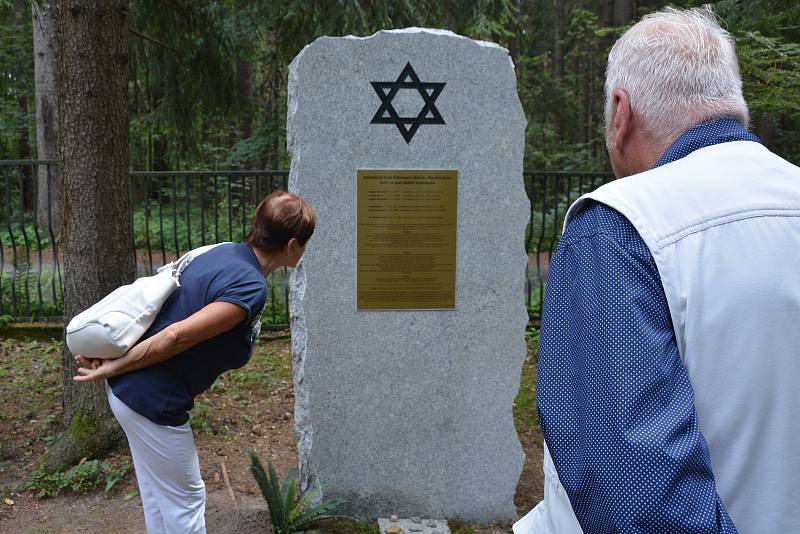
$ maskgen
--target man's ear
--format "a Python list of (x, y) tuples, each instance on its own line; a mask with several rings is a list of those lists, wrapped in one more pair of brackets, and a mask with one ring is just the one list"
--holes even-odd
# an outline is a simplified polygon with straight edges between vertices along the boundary
[(626, 143), (633, 126), (633, 116), (628, 93), (623, 89), (617, 88), (612, 92), (613, 106), (613, 110), (611, 138), (612, 145), (618, 152), (624, 152)]
[(297, 238), (292, 237), (287, 243), (287, 244), (286, 248), (287, 252), (292, 253), (300, 247), (300, 244)]

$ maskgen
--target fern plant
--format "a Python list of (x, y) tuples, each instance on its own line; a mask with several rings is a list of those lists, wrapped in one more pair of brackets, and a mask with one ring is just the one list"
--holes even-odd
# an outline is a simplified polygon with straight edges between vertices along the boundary
[(327, 513), (348, 501), (342, 499), (333, 499), (327, 500), (315, 506), (311, 506), (311, 502), (316, 498), (319, 493), (320, 488), (314, 488), (297, 500), (296, 495), (297, 469), (290, 469), (282, 483), (268, 459), (268, 471), (265, 470), (254, 450), (247, 450), (251, 460), (250, 469), (267, 503), (274, 534), (287, 534), (300, 533), (311, 534), (319, 531), (305, 529), (320, 521), (338, 518)]

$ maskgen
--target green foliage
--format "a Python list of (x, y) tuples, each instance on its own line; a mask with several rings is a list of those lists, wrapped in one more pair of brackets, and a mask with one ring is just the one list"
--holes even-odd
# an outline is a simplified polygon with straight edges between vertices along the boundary
[[(526, 169), (608, 170), (603, 139), (603, 77), (607, 54), (614, 41), (633, 21), (616, 21), (606, 2), (587, 1), (523, 2), (512, 0), (344, 0), (246, 0), (143, 0), (131, 4), (130, 85), (130, 125), (131, 165), (137, 169), (285, 168), (289, 161), (285, 149), (286, 85), (288, 64), (305, 45), (324, 35), (368, 35), (381, 29), (417, 26), (444, 28), (474, 38), (494, 41), (508, 48), (516, 67), (519, 96), (527, 117), (525, 164)], [(793, 0), (719, 0), (713, 5), (737, 41), (745, 92), (752, 112), (754, 130), (787, 159), (800, 162), (800, 150), (794, 141), (800, 128), (798, 60), (800, 41), (800, 3)], [(12, 2), (6, 0), (0, 6), (0, 95), (0, 159), (21, 156), (25, 126), (33, 146), (33, 77), (30, 6), (24, 1), (12, 24)], [(666, 1), (640, 0), (634, 18), (664, 7)], [(683, 7), (700, 5), (702, 0), (678, 0), (670, 3)]]
[(19, 2), (5, 1), (0, 4), (0, 159), (17, 159), (21, 157), (28, 158), (33, 153), (32, 148), (35, 144), (35, 135), (30, 135), (31, 129), (35, 132), (35, 109), (33, 93), (33, 53), (31, 7), (29, 1)]
[(516, 430), (520, 433), (524, 433), (533, 429), (538, 425), (538, 417), (536, 405), (536, 384), (539, 342), (539, 329), (529, 324), (525, 334), (527, 349), (527, 356), (523, 364), (519, 390), (513, 404), (513, 412)]
[(260, 384), (266, 386), (270, 386), (274, 385), (278, 382), (270, 373), (256, 369), (251, 369), (243, 368), (231, 372), (230, 376), (233, 381), (242, 384), (250, 385), (255, 384)]
[(142, 154), (145, 165), (138, 167), (164, 169), (167, 159), (183, 163), (190, 159), (202, 159), (200, 152), (203, 124), (206, 120), (240, 111), (241, 93), (236, 82), (236, 59), (240, 51), (235, 34), (229, 31), (229, 19), (233, 12), (222, 2), (183, 0), (165, 3), (159, 0), (143, 0), (131, 4), (130, 22), (132, 29), (129, 64), (131, 84), (130, 94), (132, 107), (131, 124), (132, 157)]
[(529, 356), (533, 355), (534, 357), (538, 351), (538, 347), (540, 332), (538, 328), (531, 324), (526, 325), (525, 335), (526, 343), (528, 343), (529, 347), (535, 349), (533, 353), (529, 353)]
[(4, 248), (17, 247), (23, 254), (25, 250), (36, 251), (48, 249), (51, 247), (51, 241), (48, 230), (41, 227), (33, 222), (32, 218), (32, 213), (25, 213), (24, 222), (15, 221), (9, 225), (5, 225), (0, 231), (0, 243)]
[[(14, 339), (5, 331), (0, 340), (0, 379), (3, 385), (0, 389), (0, 403), (13, 401), (19, 404), (19, 410), (10, 410), (0, 411), (0, 418), (6, 416), (12, 420), (13, 426), (27, 423), (26, 415), (32, 413), (49, 413), (60, 410), (54, 406), (55, 399), (60, 398), (61, 388), (61, 352), (50, 350), (52, 346), (60, 346), (60, 341), (42, 341)], [(54, 424), (58, 419), (60, 411), (54, 415), (46, 417), (42, 424), (41, 438), (47, 441), (46, 437), (55, 434)]]
[(41, 467), (36, 469), (26, 484), (26, 490), (30, 491), (38, 498), (44, 498), (56, 496), (69, 491), (83, 493), (98, 487), (103, 487), (106, 493), (111, 492), (116, 486), (130, 471), (130, 464), (124, 460), (120, 466), (114, 468), (108, 461), (100, 461), (95, 459), (82, 462), (66, 471), (61, 472), (49, 473)]
[(349, 518), (333, 518), (327, 520), (321, 521), (322, 526), (320, 528), (325, 534), (380, 534), (380, 530), (376, 522), (358, 521), (360, 520)]
[(245, 206), (237, 199), (230, 201), (225, 200), (202, 210), (207, 225), (204, 229), (200, 227), (201, 207), (193, 203), (187, 210), (184, 192), (183, 197), (165, 202), (160, 210), (157, 205), (137, 206), (133, 213), (133, 226), (134, 244), (137, 249), (145, 249), (149, 247), (156, 253), (163, 249), (170, 252), (178, 250), (184, 252), (205, 243), (213, 243), (223, 241), (241, 241), (249, 229), (243, 221), (250, 222), (251, 213), (244, 214), (243, 210), (252, 212), (254, 205)]
[(800, 43), (787, 43), (779, 38), (763, 36), (759, 31), (745, 32), (739, 41), (738, 48), (741, 71), (745, 79), (746, 97), (752, 112), (776, 115), (785, 114), (792, 117), (800, 117), (800, 47)]
[(77, 442), (81, 442), (89, 439), (99, 434), (101, 422), (97, 416), (85, 408), (79, 408), (74, 415), (70, 426), (70, 430), (73, 434)]
[(28, 265), (13, 273), (0, 273), (0, 311), (5, 314), (16, 317), (48, 317), (59, 316), (63, 314), (63, 296), (57, 272), (55, 276), (50, 270), (33, 271)]
[(297, 469), (290, 469), (282, 483), (269, 460), (267, 473), (255, 452), (249, 449), (247, 452), (251, 461), (251, 471), (267, 503), (274, 534), (288, 534), (300, 532), (313, 532), (308, 530), (312, 525), (326, 519), (333, 518), (327, 514), (347, 501), (340, 499), (330, 499), (312, 507), (311, 503), (319, 496), (319, 488), (315, 488), (298, 499), (296, 495)]
[(476, 534), (475, 528), (464, 522), (459, 520), (453, 520), (448, 522), (451, 534)]
[(752, 128), (773, 151), (796, 163), (800, 162), (800, 147), (796, 144), (797, 133), (800, 128), (800, 47), (800, 3), (792, 0), (723, 0), (715, 3), (715, 8), (730, 32), (735, 36), (745, 98), (751, 111)]
[(191, 411), (189, 423), (193, 431), (198, 433), (200, 432), (209, 434), (214, 432), (209, 419), (209, 417), (211, 406), (207, 402), (201, 401), (197, 401)]
[(252, 136), (241, 140), (234, 144), (228, 152), (227, 157), (223, 163), (226, 166), (236, 166), (253, 161), (257, 161), (270, 150), (274, 148), (279, 141), (280, 137), (280, 128), (277, 124), (270, 123), (258, 128)]
[(52, 413), (44, 417), (41, 424), (41, 428), (40, 437), (46, 444), (50, 445), (58, 438), (59, 434), (55, 432), (53, 428), (56, 421), (56, 414)]

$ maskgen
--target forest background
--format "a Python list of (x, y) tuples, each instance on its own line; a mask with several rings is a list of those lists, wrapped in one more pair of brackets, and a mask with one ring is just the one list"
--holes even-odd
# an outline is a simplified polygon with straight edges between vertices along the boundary
[[(32, 165), (5, 163), (0, 173), (0, 225), (0, 307), (12, 297), (26, 304), (37, 289), (41, 308), (14, 316), (63, 316), (65, 322), (115, 288), (134, 278), (142, 227), (132, 228), (149, 209), (132, 205), (129, 194), (129, 171), (227, 170), (288, 169), (285, 144), (286, 86), (289, 63), (303, 47), (321, 35), (368, 35), (380, 29), (413, 26), (444, 27), (462, 35), (496, 42), (508, 48), (516, 66), (519, 94), (527, 116), (525, 170), (609, 170), (603, 139), (603, 78), (607, 54), (617, 37), (641, 15), (662, 8), (666, 2), (637, 0), (185, 0), (86, 0), (82, 3), (51, 0), (0, 0), (0, 160), (58, 159), (55, 139), (61, 144), (57, 181), (44, 168), (49, 187), (37, 188), (54, 200), (54, 218), (42, 222), (34, 217)], [(800, 164), (800, 3), (795, 0), (721, 0), (713, 6), (735, 38), (754, 130), (775, 153)], [(68, 350), (62, 347), (63, 433), (48, 449), (47, 469), (55, 472), (76, 465), (83, 458), (101, 458), (120, 437), (108, 410), (102, 385), (78, 387), (71, 381), (76, 366)], [(557, 240), (559, 226), (556, 215), (569, 205), (562, 191), (552, 186), (548, 194), (536, 194), (540, 216), (533, 220), (525, 240), (528, 252), (536, 255), (538, 294), (528, 285), (528, 305), (542, 298), (542, 271)], [(214, 202), (210, 211), (228, 211), (228, 231), (247, 211), (242, 187), (238, 215), (232, 218), (235, 196)], [(42, 268), (41, 250), (57, 243), (63, 257), (64, 298), (56, 289), (60, 266), (57, 252), (52, 252), (52, 269)], [(173, 222), (174, 252), (190, 248), (188, 214), (205, 210), (202, 199), (199, 206), (186, 204), (186, 241), (178, 243), (178, 222)], [(175, 198), (188, 199), (189, 186), (171, 193), (156, 180), (160, 224), (162, 191), (171, 200), (173, 220), (177, 221)], [(144, 238), (148, 255), (159, 248), (164, 262), (169, 232)], [(51, 243), (25, 228), (37, 225), (47, 229)], [(33, 234), (40, 254), (36, 273), (29, 238)], [(61, 40), (60, 83), (56, 85), (57, 34)], [(41, 288), (52, 288), (53, 303), (43, 302)], [(13, 270), (2, 258), (10, 242), (12, 263)], [(59, 200), (70, 208), (59, 223)], [(56, 32), (53, 12), (72, 14), (59, 20)], [(680, 1), (675, 6), (696, 6), (700, 2)], [(547, 198), (559, 205), (546, 207)]]
[[(289, 164), (285, 146), (286, 89), (288, 63), (307, 44), (322, 35), (368, 35), (380, 29), (413, 26), (446, 28), (469, 37), (493, 41), (508, 48), (516, 66), (519, 94), (528, 119), (525, 158), (525, 170), (609, 170), (603, 139), (603, 79), (607, 54), (615, 39), (641, 15), (662, 8), (667, 2), (637, 0), (164, 0), (134, 0), (129, 3), (129, 80), (128, 89), (130, 170), (186, 170), (287, 169)], [(747, 101), (751, 109), (752, 129), (771, 149), (796, 164), (800, 162), (800, 3), (793, 0), (722, 0), (712, 4), (729, 31), (735, 36)], [(38, 95), (54, 94), (56, 88), (34, 83), (34, 29), (51, 2), (40, 0), (0, 0), (0, 159), (40, 159), (44, 152), (37, 147), (35, 103)], [(670, 4), (687, 8), (702, 2), (682, 1)]]

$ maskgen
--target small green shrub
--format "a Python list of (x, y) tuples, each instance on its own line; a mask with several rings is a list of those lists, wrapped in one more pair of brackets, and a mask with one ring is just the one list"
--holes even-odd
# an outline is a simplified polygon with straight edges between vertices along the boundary
[(539, 340), (540, 331), (537, 327), (530, 323), (526, 326), (525, 333), (525, 337), (527, 342), (536, 346), (538, 346)]
[(58, 438), (59, 434), (53, 428), (57, 418), (56, 414), (52, 413), (44, 417), (41, 424), (40, 438), (48, 445), (52, 444)]
[(251, 461), (251, 471), (267, 503), (274, 534), (310, 533), (315, 531), (306, 529), (322, 521), (345, 518), (328, 515), (335, 508), (348, 502), (342, 499), (332, 499), (324, 501), (318, 505), (311, 507), (311, 502), (319, 495), (319, 488), (310, 491), (300, 498), (296, 498), (296, 491), (297, 469), (291, 468), (282, 483), (269, 460), (267, 473), (253, 450), (248, 450)]
[(232, 380), (238, 383), (248, 385), (256, 383), (261, 383), (265, 385), (275, 385), (278, 381), (271, 375), (267, 372), (244, 368), (231, 372), (230, 376)]
[(211, 406), (207, 402), (201, 401), (197, 401), (194, 406), (190, 414), (190, 421), (189, 419), (190, 427), (196, 432), (213, 433), (213, 429), (210, 422), (209, 417)]
[(461, 521), (457, 520), (452, 520), (448, 522), (451, 534), (476, 534), (476, 530), (471, 526)]
[[(234, 197), (242, 195), (241, 186), (234, 182), (231, 186), (233, 199), (222, 198), (219, 202), (213, 203), (213, 190), (206, 191), (205, 204), (201, 210), (199, 203), (199, 196), (195, 197), (193, 192), (187, 207), (186, 188), (180, 185), (173, 194), (171, 187), (162, 187), (162, 204), (159, 208), (157, 198), (151, 198), (147, 206), (143, 202), (135, 204), (132, 210), (134, 245), (139, 249), (151, 248), (156, 253), (162, 250), (175, 253), (177, 249), (184, 252), (203, 243), (212, 243), (222, 241), (241, 241), (249, 228), (255, 206), (248, 203), (243, 206), (241, 200)], [(209, 180), (206, 184), (207, 189), (213, 186), (213, 182)], [(219, 191), (218, 194), (226, 195), (227, 191)], [(201, 228), (200, 220), (204, 222)]]
[(64, 472), (47, 473), (42, 467), (35, 470), (31, 478), (26, 485), (26, 489), (31, 492), (38, 498), (44, 498), (56, 496), (69, 491), (81, 493), (91, 490), (104, 484), (104, 492), (111, 492), (117, 483), (125, 477), (130, 470), (130, 464), (125, 460), (120, 467), (114, 468), (107, 461), (89, 460), (81, 463)]
[(22, 317), (51, 317), (63, 314), (63, 293), (61, 289), (61, 279), (50, 270), (45, 269), (40, 272), (33, 272), (26, 267), (18, 270), (13, 273), (0, 273), (0, 310), (3, 314), (3, 317), (8, 316), (7, 323)]
[(38, 498), (45, 498), (58, 495), (64, 488), (69, 487), (64, 472), (48, 473), (41, 469), (37, 469), (25, 485), (26, 490), (31, 491)]
[[(49, 248), (51, 243), (49, 229), (41, 226), (34, 222), (32, 213), (26, 213), (24, 216), (24, 223), (18, 221), (12, 222), (10, 229), (6, 224), (0, 231), (0, 243), (5, 247), (10, 247), (14, 245), (21, 248), (28, 248), (33, 251), (43, 250)], [(14, 216), (19, 218), (19, 212)]]
[(353, 518), (338, 518), (324, 521), (324, 527), (321, 527), (322, 531), (328, 534), (380, 534), (380, 530), (376, 522), (361, 521)]

